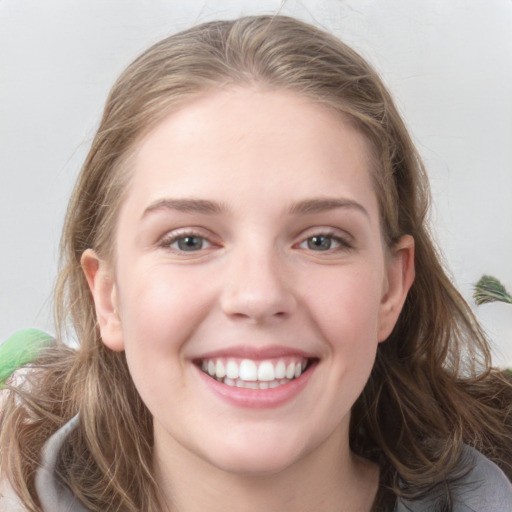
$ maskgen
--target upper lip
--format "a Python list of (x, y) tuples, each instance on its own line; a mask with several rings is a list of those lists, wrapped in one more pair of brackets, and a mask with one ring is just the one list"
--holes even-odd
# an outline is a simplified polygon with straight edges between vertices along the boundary
[(277, 345), (262, 347), (253, 347), (245, 345), (236, 345), (204, 353), (192, 359), (201, 360), (219, 358), (236, 358), (258, 360), (272, 359), (282, 357), (292, 357), (292, 356), (310, 359), (319, 357), (312, 353), (300, 349)]

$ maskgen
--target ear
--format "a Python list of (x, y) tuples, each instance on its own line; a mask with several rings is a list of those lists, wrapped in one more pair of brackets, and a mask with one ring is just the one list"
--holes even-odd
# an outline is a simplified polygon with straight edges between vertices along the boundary
[(404, 235), (391, 249), (387, 257), (386, 282), (386, 287), (381, 302), (379, 321), (378, 342), (384, 341), (391, 333), (397, 321), (403, 306), (409, 290), (414, 280), (415, 275), (414, 262), (414, 240), (412, 236), (408, 235)]
[(97, 320), (100, 330), (102, 341), (107, 347), (114, 351), (120, 351), (124, 350), (124, 340), (122, 334), (121, 322), (118, 311), (116, 284), (111, 272), (105, 261), (101, 260), (92, 249), (88, 249), (82, 254), (81, 261), (81, 265), (94, 300)]

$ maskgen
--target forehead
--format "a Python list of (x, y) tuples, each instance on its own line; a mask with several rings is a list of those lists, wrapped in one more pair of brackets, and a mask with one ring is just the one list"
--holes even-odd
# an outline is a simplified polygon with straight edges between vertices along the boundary
[(285, 200), (285, 194), (300, 200), (299, 195), (324, 196), (333, 193), (344, 195), (364, 195), (373, 190), (370, 174), (370, 153), (366, 138), (337, 112), (296, 93), (281, 91), (255, 90), (247, 88), (236, 88), (224, 91), (212, 91), (188, 103), (171, 113), (148, 134), (135, 151), (131, 190), (147, 203), (166, 195), (174, 197), (217, 193), (220, 197), (234, 191), (242, 203), (244, 193), (258, 194), (268, 202), (275, 196), (276, 200)]

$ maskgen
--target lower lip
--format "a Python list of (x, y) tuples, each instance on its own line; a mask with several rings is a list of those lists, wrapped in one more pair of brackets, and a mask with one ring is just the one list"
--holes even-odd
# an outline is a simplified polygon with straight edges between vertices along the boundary
[(275, 408), (283, 405), (291, 401), (300, 394), (310, 379), (316, 367), (316, 363), (312, 363), (308, 368), (301, 376), (287, 383), (274, 388), (260, 389), (254, 389), (240, 388), (224, 384), (212, 378), (196, 366), (198, 372), (202, 382), (206, 384), (209, 389), (224, 401), (234, 406), (246, 408)]

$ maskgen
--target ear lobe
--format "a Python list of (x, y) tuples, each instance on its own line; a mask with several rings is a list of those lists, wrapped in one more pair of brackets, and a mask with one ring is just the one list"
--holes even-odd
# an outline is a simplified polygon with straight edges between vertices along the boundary
[(124, 340), (122, 334), (121, 323), (117, 308), (117, 291), (114, 279), (105, 262), (100, 259), (92, 249), (88, 249), (82, 254), (81, 261), (81, 265), (89, 286), (94, 301), (97, 320), (100, 330), (102, 341), (107, 347), (114, 351), (120, 351), (124, 350)]
[(415, 276), (414, 259), (414, 250), (415, 246), (413, 237), (409, 235), (404, 235), (391, 249), (387, 266), (387, 289), (382, 299), (379, 320), (378, 342), (384, 341), (391, 333), (397, 321)]

